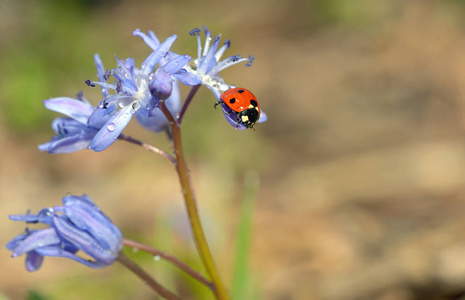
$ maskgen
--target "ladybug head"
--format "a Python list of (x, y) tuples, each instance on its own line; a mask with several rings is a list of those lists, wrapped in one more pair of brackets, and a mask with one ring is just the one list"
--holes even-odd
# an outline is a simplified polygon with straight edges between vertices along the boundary
[(239, 113), (238, 114), (238, 122), (242, 123), (244, 125), (248, 128), (253, 128), (253, 125), (258, 121), (259, 117), (259, 111), (257, 107), (251, 107)]

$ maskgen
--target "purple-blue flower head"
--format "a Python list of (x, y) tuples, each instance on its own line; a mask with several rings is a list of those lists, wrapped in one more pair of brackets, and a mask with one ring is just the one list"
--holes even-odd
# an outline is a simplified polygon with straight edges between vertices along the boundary
[(253, 56), (249, 56), (248, 58), (243, 58), (239, 55), (233, 55), (221, 61), (220, 60), (227, 48), (230, 48), (230, 40), (226, 39), (222, 46), (219, 48), (221, 37), (221, 35), (212, 37), (210, 32), (204, 25), (205, 42), (203, 48), (200, 34), (201, 30), (197, 28), (193, 29), (189, 34), (197, 36), (197, 41), (198, 47), (197, 54), (197, 58), (193, 59), (185, 68), (186, 72), (183, 72), (175, 76), (184, 84), (190, 86), (200, 84), (207, 86), (214, 94), (217, 99), (219, 100), (222, 93), (229, 89), (229, 86), (218, 73), (223, 70), (233, 65), (243, 62), (247, 62), (246, 66), (251, 66), (253, 60)]
[[(26, 253), (26, 269), (31, 272), (39, 269), (45, 256), (69, 258), (93, 268), (101, 268), (112, 264), (117, 258), (123, 247), (123, 237), (121, 232), (87, 195), (79, 196), (68, 195), (63, 198), (63, 206), (43, 209), (37, 215), (10, 215), (10, 219), (14, 221), (25, 221), (29, 224), (34, 223), (42, 223), (50, 226), (43, 229), (30, 230), (27, 228), (25, 233), (16, 236), (5, 246), (13, 252), (12, 257), (16, 257)], [(93, 259), (85, 258), (77, 254), (80, 250)]]
[[(133, 59), (120, 60), (117, 58), (118, 67), (111, 72), (117, 82), (114, 84), (107, 83), (105, 77), (101, 75), (103, 71), (99, 72), (100, 81), (96, 82), (88, 82), (89, 85), (101, 85), (102, 91), (115, 90), (117, 94), (108, 98), (107, 104), (114, 103), (113, 105), (118, 108), (118, 113), (114, 115), (115, 120), (108, 120), (107, 125), (112, 124), (114, 125), (105, 132), (101, 132), (96, 136), (105, 135), (109, 135), (116, 139), (122, 131), (134, 113), (139, 122), (145, 127), (158, 133), (167, 126), (166, 119), (158, 108), (159, 102), (166, 99), (168, 107), (173, 114), (177, 114), (180, 109), (180, 95), (177, 84), (175, 82), (174, 74), (178, 73), (187, 64), (190, 59), (189, 55), (180, 55), (172, 56), (169, 51), (177, 36), (173, 35), (160, 44), (153, 32), (149, 38), (154, 51), (145, 59), (140, 68), (136, 68)], [(101, 145), (98, 141), (91, 143), (90, 148), (96, 150), (106, 146), (105, 144)], [(144, 35), (137, 29), (133, 35)], [(97, 68), (104, 71), (103, 66)], [(97, 67), (102, 62), (96, 62)], [(118, 120), (119, 115), (123, 116)], [(157, 64), (161, 67), (156, 68)]]
[[(51, 153), (69, 153), (88, 148), (90, 144), (101, 129), (103, 124), (99, 124), (102, 120), (110, 117), (107, 110), (102, 112), (97, 108), (92, 107), (85, 98), (79, 95), (78, 99), (74, 99), (66, 97), (53, 98), (45, 101), (44, 102), (46, 108), (63, 114), (69, 117), (64, 117), (56, 118), (52, 123), (52, 128), (56, 134), (49, 142), (39, 145), (39, 150)], [(90, 120), (91, 115), (95, 114), (98, 110), (101, 114), (101, 119), (97, 122)]]
[[(250, 56), (247, 58), (243, 58), (239, 55), (233, 55), (221, 61), (220, 60), (227, 48), (230, 48), (230, 41), (226, 40), (220, 48), (220, 43), (221, 35), (212, 38), (210, 31), (204, 26), (204, 33), (206, 37), (204, 46), (202, 48), (202, 43), (200, 35), (201, 30), (196, 28), (189, 33), (196, 36), (198, 46), (197, 57), (189, 62), (185, 67), (172, 75), (180, 81), (180, 82), (188, 86), (192, 86), (202, 84), (208, 87), (213, 93), (219, 102), (223, 93), (234, 86), (227, 84), (218, 73), (228, 67), (243, 62), (247, 62), (245, 66), (251, 66), (254, 58)], [(149, 30), (148, 35), (136, 30), (133, 34), (142, 38), (146, 44), (155, 51), (160, 43), (153, 32)], [(227, 121), (233, 126), (238, 129), (243, 130), (247, 128), (240, 122), (238, 122), (237, 115), (227, 108), (227, 106), (222, 105), (224, 115)], [(266, 113), (262, 112), (257, 123), (265, 122), (267, 119)], [(169, 51), (166, 55), (173, 59), (179, 55)]]

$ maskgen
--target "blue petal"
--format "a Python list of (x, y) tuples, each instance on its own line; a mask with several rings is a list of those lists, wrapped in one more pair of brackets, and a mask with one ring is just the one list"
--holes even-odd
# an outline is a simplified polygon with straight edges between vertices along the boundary
[(112, 110), (108, 108), (103, 108), (97, 107), (94, 111), (90, 116), (88, 120), (88, 126), (94, 128), (98, 130), (102, 128), (107, 121), (111, 118), (111, 114)]
[(161, 44), (160, 43), (160, 42), (156, 36), (153, 31), (149, 30), (148, 33), (150, 38), (152, 38), (152, 39), (155, 43), (157, 45)]
[(182, 70), (176, 74), (174, 74), (174, 77), (180, 81), (182, 83), (187, 86), (192, 86), (197, 85), (202, 83), (202, 80), (194, 74), (186, 71), (184, 69)]
[[(94, 63), (95, 63), (98, 75), (99, 81), (104, 82), (106, 81), (105, 76), (105, 69), (99, 55), (95, 53), (94, 58)], [(104, 87), (101, 88), (102, 94), (102, 95), (105, 99), (109, 94), (108, 93), (108, 90)]]
[(124, 129), (129, 122), (134, 113), (139, 109), (139, 105), (136, 101), (134, 103), (123, 108), (116, 114), (110, 118), (95, 136), (89, 146), (89, 148), (97, 152), (102, 151), (110, 146), (118, 137)]
[(16, 257), (22, 254), (33, 250), (39, 247), (51, 245), (55, 244), (59, 244), (61, 241), (53, 228), (49, 228), (40, 230), (33, 232), (27, 237), (25, 238), (23, 242), (16, 247), (13, 252), (12, 257)]
[(53, 154), (62, 153), (69, 153), (85, 149), (87, 149), (97, 133), (97, 131), (93, 129), (89, 129), (89, 130), (80, 134), (75, 135), (67, 137), (61, 137), (52, 139), (50, 142), (39, 145), (39, 151), (46, 151), (49, 153), (55, 153)]
[(162, 68), (166, 73), (173, 74), (181, 70), (191, 58), (190, 56), (186, 55), (181, 55), (171, 60), (162, 67)]
[(38, 214), (34, 215), (30, 214), (20, 215), (9, 215), (9, 219), (15, 221), (24, 221), (28, 223), (41, 223), (51, 225), (52, 217), (54, 210), (51, 208), (43, 208)]
[(173, 87), (171, 95), (165, 102), (168, 109), (175, 117), (180, 111), (181, 109), (181, 94), (179, 86), (177, 80), (174, 80), (173, 85)]
[[(139, 30), (141, 29), (137, 29), (133, 32), (133, 36), (137, 36), (142, 38), (147, 45), (154, 50), (156, 50), (157, 49), (159, 45), (159, 41), (157, 39), (156, 41), (144, 33)], [(150, 30), (149, 33), (150, 35)]]
[(148, 56), (146, 60), (142, 63), (140, 73), (146, 75), (147, 75), (152, 71), (156, 64), (160, 61), (162, 57), (164, 57), (169, 50), (169, 49), (176, 39), (177, 37), (178, 36), (174, 35), (165, 40), (157, 49)]
[(65, 136), (69, 136), (75, 134), (77, 134), (87, 129), (87, 127), (83, 124), (73, 119), (66, 117), (59, 117), (61, 118), (56, 118), (52, 123), (52, 128), (57, 134)]
[(25, 262), (25, 266), (27, 270), (27, 271), (32, 272), (37, 271), (41, 266), (43, 262), (44, 256), (41, 255), (35, 251), (31, 251), (27, 253), (27, 254)]
[(20, 245), (26, 237), (27, 238), (32, 232), (32, 231), (27, 234), (21, 234), (12, 239), (11, 241), (6, 244), (6, 248), (11, 251), (12, 251)]
[(121, 248), (111, 249), (104, 248), (92, 235), (78, 228), (72, 223), (68, 220), (62, 217), (55, 216), (54, 219), (55, 228), (63, 238), (75, 245), (82, 251), (86, 253), (94, 258), (98, 261), (102, 263), (111, 264), (117, 257)]
[(116, 58), (118, 64), (118, 68), (114, 69), (113, 74), (114, 77), (122, 81), (124, 86), (128, 87), (131, 90), (137, 91), (137, 86), (134, 85), (134, 61), (129, 59), (129, 58), (125, 61), (120, 61), (115, 54), (115, 60)]
[(95, 204), (82, 201), (78, 196), (72, 199), (68, 199), (65, 203), (65, 212), (67, 217), (79, 228), (92, 234), (93, 237), (97, 239), (104, 248), (109, 249), (115, 249), (121, 247), (123, 237), (121, 232), (111, 221), (107, 216), (105, 216)]
[(267, 116), (265, 112), (261, 111), (260, 114), (259, 121), (258, 119), (257, 123), (262, 123), (266, 121), (267, 121)]
[(168, 128), (169, 124), (168, 125), (168, 121), (160, 109), (156, 108), (152, 113), (154, 115), (149, 117), (147, 112), (145, 108), (141, 108), (141, 110), (135, 115), (138, 121), (141, 125), (147, 129), (157, 133)]
[(94, 268), (102, 268), (108, 265), (108, 264), (97, 261), (92, 261), (80, 257), (71, 252), (65, 251), (59, 246), (49, 246), (45, 247), (37, 248), (36, 252), (40, 254), (41, 255), (51, 257), (62, 257), (72, 259), (87, 266)]
[(50, 110), (58, 112), (68, 116), (83, 124), (86, 124), (88, 118), (93, 111), (93, 107), (89, 104), (75, 99), (64, 97), (57, 98), (53, 98), (48, 100), (44, 100), (45, 107)]
[(81, 195), (83, 196), (69, 195), (63, 197), (62, 201), (65, 206), (68, 204), (74, 203), (74, 202), (78, 201), (89, 204), (90, 205), (94, 207), (94, 209), (99, 210), (101, 210), (99, 208), (91, 198), (85, 194)]
[(125, 58), (127, 59), (123, 61), (125, 62), (123, 62), (126, 69), (130, 70), (131, 73), (134, 77), (135, 62), (133, 58), (129, 57), (130, 58)]
[(199, 65), (199, 68), (198, 72), (202, 74), (207, 74), (217, 63), (217, 61), (215, 55), (219, 42), (219, 38), (215, 38), (213, 43), (208, 52), (203, 58)]
[(246, 128), (246, 126), (239, 122), (238, 124), (238, 121), (237, 114), (233, 112), (231, 112), (229, 108), (225, 105), (223, 104), (221, 104), (222, 110), (223, 108), (223, 113), (228, 123), (237, 129), (241, 130), (245, 130)]

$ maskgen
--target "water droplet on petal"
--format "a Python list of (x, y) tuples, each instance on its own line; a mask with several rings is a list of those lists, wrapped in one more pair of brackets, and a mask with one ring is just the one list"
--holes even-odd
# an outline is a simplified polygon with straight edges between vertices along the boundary
[(116, 128), (116, 124), (112, 122), (110, 123), (109, 123), (107, 127), (108, 131), (113, 132)]
[(158, 255), (156, 255), (152, 258), (156, 261), (160, 261), (161, 257)]
[(140, 103), (136, 101), (132, 103), (132, 108), (137, 111), (138, 110), (140, 109)]

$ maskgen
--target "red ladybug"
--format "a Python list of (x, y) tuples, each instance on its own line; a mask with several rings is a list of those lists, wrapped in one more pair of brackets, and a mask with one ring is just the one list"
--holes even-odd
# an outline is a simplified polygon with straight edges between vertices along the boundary
[(215, 109), (218, 104), (222, 104), (227, 110), (231, 110), (230, 114), (236, 114), (237, 118), (237, 125), (241, 124), (249, 128), (253, 128), (253, 125), (259, 120), (260, 116), (260, 108), (255, 96), (248, 90), (243, 88), (235, 87), (237, 88), (231, 88), (224, 92), (221, 96), (219, 102), (215, 104)]

